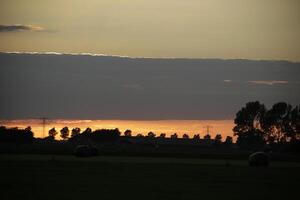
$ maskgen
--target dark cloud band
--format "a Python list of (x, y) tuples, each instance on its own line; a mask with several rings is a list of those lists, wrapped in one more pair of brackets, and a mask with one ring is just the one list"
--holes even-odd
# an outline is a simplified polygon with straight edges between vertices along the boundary
[(12, 32), (29, 31), (39, 31), (43, 30), (43, 28), (39, 26), (27, 25), (21, 25), (17, 24), (19, 25), (0, 25), (0, 32)]
[(300, 101), (300, 85), (299, 81), (300, 63), (281, 61), (226, 60), (222, 59), (183, 59), (139, 58), (121, 57), (96, 54), (82, 54), (74, 53), (70, 54), (53, 52), (42, 53), (34, 52), (28, 53), (17, 52), (13, 53), (0, 53), (0, 119), (37, 118), (45, 115), (50, 118), (71, 119), (137, 119), (142, 120), (177, 119), (233, 119), (237, 111), (246, 102), (258, 100), (268, 106), (280, 101), (286, 101), (293, 105), (298, 105)]

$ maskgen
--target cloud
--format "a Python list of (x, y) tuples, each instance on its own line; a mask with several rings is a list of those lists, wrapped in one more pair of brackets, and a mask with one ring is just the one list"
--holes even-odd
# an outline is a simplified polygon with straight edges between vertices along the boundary
[(24, 25), (16, 24), (14, 25), (0, 25), (0, 32), (13, 32), (30, 31), (43, 31), (44, 29), (44, 28), (40, 26), (28, 25)]
[[(10, 52), (0, 52), (1, 53), (12, 54), (35, 55), (63, 55), (79, 56), (83, 56), (100, 57), (114, 57), (127, 58), (131, 58), (133, 59), (138, 57), (131, 57), (124, 55), (105, 54), (89, 53), (69, 53), (51, 52), (26, 52), (16, 51), (12, 51)], [(49, 32), (49, 31), (50, 30), (46, 31)]]
[(267, 85), (271, 86), (277, 84), (288, 84), (288, 81), (276, 80), (272, 80), (270, 81), (248, 81), (248, 83), (255, 84), (263, 85)]
[(222, 81), (225, 83), (231, 83), (232, 81), (233, 80), (229, 80), (227, 79)]

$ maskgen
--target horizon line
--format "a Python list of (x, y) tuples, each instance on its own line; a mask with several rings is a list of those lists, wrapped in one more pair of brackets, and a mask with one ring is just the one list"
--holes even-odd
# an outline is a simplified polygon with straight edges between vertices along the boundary
[(64, 56), (62, 55), (71, 56), (80, 56), (101, 57), (111, 57), (118, 58), (139, 59), (155, 59), (168, 60), (166, 59), (173, 60), (212, 60), (231, 61), (235, 61), (233, 60), (240, 61), (247, 61), (266, 62), (286, 62), (296, 64), (300, 64), (300, 59), (299, 61), (295, 61), (282, 59), (260, 59), (240, 58), (222, 58), (214, 57), (210, 58), (206, 57), (156, 57), (133, 56), (123, 55), (108, 54), (102, 53), (76, 52), (65, 52), (45, 51), (38, 52), (34, 51), (0, 51), (0, 54), (10, 54), (31, 55), (51, 55)]
[[(233, 121), (234, 119), (235, 118), (229, 119), (230, 118), (218, 119), (89, 119), (71, 118), (52, 118), (50, 117), (45, 119), (51, 121), (51, 120), (56, 121)], [(37, 120), (41, 120), (44, 118), (40, 117), (42, 118), (20, 118), (8, 119), (0, 118), (0, 123), (6, 121), (18, 121)]]

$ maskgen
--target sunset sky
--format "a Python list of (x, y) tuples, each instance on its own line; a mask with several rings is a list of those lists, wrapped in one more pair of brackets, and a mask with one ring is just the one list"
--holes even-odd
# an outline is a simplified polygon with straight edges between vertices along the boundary
[(295, 199), (299, 196), (300, 176), (300, 133), (299, 129), (300, 109), (300, 0), (0, 0), (0, 200), (70, 199), (74, 200), (113, 199), (150, 200), (163, 199), (208, 199), (212, 200), (241, 199)]
[[(259, 100), (269, 108), (276, 102), (285, 101), (293, 105), (298, 105), (300, 101), (300, 85), (299, 77), (300, 69), (300, 1), (295, 0), (122, 0), (4, 0), (0, 0), (0, 119), (6, 120), (23, 119), (38, 119), (45, 116), (50, 119), (123, 120), (222, 120), (209, 122), (219, 127), (221, 122), (226, 122), (214, 131), (230, 134), (236, 112), (249, 101)], [(183, 122), (178, 128), (182, 133), (191, 126), (196, 127), (189, 132), (197, 132), (205, 123), (197, 121)], [(140, 129), (145, 131), (144, 126), (151, 124), (151, 121), (144, 121), (133, 127), (136, 132)], [(159, 131), (171, 130), (178, 123), (174, 121)], [(108, 121), (106, 128), (110, 127), (112, 121)], [(124, 130), (126, 126), (118, 121)], [(34, 126), (40, 132), (41, 126)], [(169, 121), (157, 122), (157, 126), (162, 123)]]
[(24, 1), (16, 0), (0, 0), (0, 52), (14, 51), (61, 52), (67, 53), (74, 52), (83, 52), (113, 55), (124, 55), (136, 57), (177, 57), (200, 58), (238, 58), (300, 61), (300, 28), (299, 24), (300, 18), (300, 2), (296, 0), (189, 0), (182, 1), (176, 0), (91, 0), (87, 1), (81, 0), (28, 0)]

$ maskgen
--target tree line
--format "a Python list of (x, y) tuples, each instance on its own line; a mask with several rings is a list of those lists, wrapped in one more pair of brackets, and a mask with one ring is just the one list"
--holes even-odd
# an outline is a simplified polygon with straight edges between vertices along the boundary
[[(70, 130), (68, 127), (64, 127), (58, 132), (54, 127), (49, 130), (48, 134), (48, 138), (53, 139), (60, 133), (60, 137), (64, 140), (75, 138), (81, 135), (85, 135), (88, 133), (98, 133), (103, 134), (109, 130), (110, 129), (102, 129), (94, 131), (93, 132), (91, 128), (86, 128), (82, 133), (80, 128), (76, 127)], [(150, 138), (166, 138), (166, 134), (164, 133), (157, 135), (153, 132), (151, 131), (147, 133), (149, 134), (144, 135), (140, 133), (138, 133), (135, 137), (141, 138), (145, 137)], [(190, 138), (190, 136), (186, 133), (182, 135), (183, 140), (184, 139), (195, 139), (196, 140), (201, 139), (200, 134), (196, 134), (192, 137)], [(124, 137), (134, 137), (131, 130), (129, 129), (128, 129), (123, 132)], [(214, 139), (214, 140), (221, 143), (222, 141), (222, 135), (217, 133)], [(231, 136), (227, 136), (225, 140), (226, 143), (233, 143), (233, 139)], [(203, 135), (203, 139), (208, 140), (212, 139), (210, 134)], [(170, 138), (175, 139), (179, 138), (178, 133), (173, 133), (175, 134), (170, 135)], [(118, 134), (120, 137), (121, 133), (117, 128), (118, 132)]]
[[(59, 135), (63, 141), (77, 142), (88, 141), (114, 141), (118, 140), (121, 135), (120, 129), (98, 129), (93, 131), (92, 129), (88, 127), (83, 131), (78, 127), (70, 129), (67, 126), (62, 128), (58, 131), (55, 127), (51, 128), (48, 132), (48, 136), (41, 140), (50, 141), (54, 141), (57, 135)], [(24, 129), (16, 128), (8, 128), (4, 126), (0, 126), (0, 142), (23, 143), (29, 143), (33, 142), (36, 138), (34, 138), (34, 134), (31, 130), (30, 126)], [(166, 138), (166, 134), (162, 133), (158, 135), (151, 131), (148, 134), (144, 135), (140, 133), (135, 136), (132, 135), (132, 130), (128, 129), (123, 132), (123, 137), (128, 138), (132, 137), (141, 138)], [(217, 145), (224, 144), (229, 145), (233, 144), (233, 139), (231, 136), (227, 136), (224, 142), (222, 142), (222, 135), (218, 134), (212, 139), (210, 133), (203, 136), (203, 140), (214, 140), (214, 144)], [(182, 135), (182, 139), (200, 140), (200, 134), (195, 134), (192, 138), (186, 133)], [(170, 135), (170, 139), (176, 140), (180, 137), (175, 133)]]
[(33, 135), (34, 135), (32, 131), (30, 126), (24, 129), (20, 129), (16, 127), (14, 128), (7, 128), (4, 126), (0, 126), (0, 142), (20, 143), (30, 143), (32, 142), (34, 138)]
[[(233, 129), (234, 136), (237, 136), (236, 144), (242, 148), (247, 148), (256, 149), (264, 147), (269, 147), (273, 149), (279, 149), (283, 147), (296, 148), (296, 151), (300, 152), (300, 110), (299, 106), (293, 106), (285, 102), (280, 102), (275, 104), (269, 109), (263, 104), (258, 101), (249, 102), (237, 112), (234, 121), (235, 125)], [(99, 140), (116, 140), (120, 137), (121, 133), (118, 129), (100, 129), (93, 131), (90, 127), (81, 132), (81, 129), (77, 127), (70, 130), (68, 127), (64, 127), (58, 132), (54, 127), (49, 130), (47, 140), (55, 140), (55, 138), (60, 132), (60, 137), (64, 140), (80, 140), (84, 139)], [(0, 130), (0, 142), (32, 142), (34, 139), (30, 126), (24, 129), (12, 128), (7, 128), (1, 125)], [(165, 133), (158, 135), (151, 131), (146, 135), (138, 134), (134, 137), (163, 138), (167, 137)], [(182, 139), (200, 139), (200, 135), (196, 134), (192, 138), (187, 134), (183, 134)], [(218, 133), (214, 139), (216, 143), (222, 143), (222, 136)], [(227, 136), (225, 140), (225, 144), (232, 144), (233, 137)], [(132, 137), (132, 131), (128, 129), (124, 133), (124, 137)], [(171, 139), (177, 139), (178, 137), (177, 133), (175, 133), (170, 136)], [(207, 133), (202, 139), (210, 140), (211, 136)]]
[[(91, 128), (86, 128), (82, 133), (80, 128), (76, 127), (71, 130), (71, 133), (68, 127), (63, 127), (60, 131), (60, 137), (64, 140), (66, 140), (70, 139), (71, 141), (78, 140), (83, 140), (88, 139), (96, 141), (99, 140), (103, 141), (108, 140), (108, 141), (117, 140), (120, 136), (121, 133), (118, 128), (114, 129), (98, 129), (94, 131), (93, 132)], [(49, 130), (48, 135), (49, 133), (48, 139), (54, 140), (56, 135), (58, 134), (58, 133), (54, 127), (53, 128)]]
[(266, 106), (258, 101), (249, 102), (237, 112), (236, 116), (234, 120), (235, 125), (233, 129), (234, 135), (237, 136), (237, 143), (240, 147), (251, 148), (258, 148), (267, 145), (272, 148), (278, 148), (289, 145), (296, 145), (299, 149), (300, 137), (300, 113), (299, 106), (293, 106), (285, 102), (280, 102), (275, 104), (269, 109), (266, 108)]

